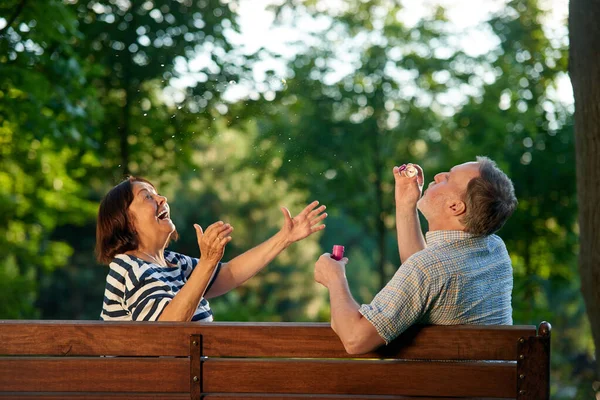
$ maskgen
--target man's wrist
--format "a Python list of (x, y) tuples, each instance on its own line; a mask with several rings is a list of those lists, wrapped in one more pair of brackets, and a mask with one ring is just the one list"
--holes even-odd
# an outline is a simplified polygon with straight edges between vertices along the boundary
[(325, 283), (325, 286), (331, 291), (335, 291), (338, 289), (343, 289), (346, 284), (346, 277), (344, 271), (338, 271), (340, 272), (335, 272), (331, 278)]
[(396, 206), (396, 216), (397, 218), (406, 219), (410, 219), (414, 218), (418, 216), (416, 204), (413, 206)]

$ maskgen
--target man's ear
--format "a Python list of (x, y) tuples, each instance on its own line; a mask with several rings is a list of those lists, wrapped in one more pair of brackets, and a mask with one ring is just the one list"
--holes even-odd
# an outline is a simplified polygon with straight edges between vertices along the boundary
[(466, 205), (463, 201), (459, 200), (456, 200), (449, 203), (449, 212), (454, 216), (459, 216), (465, 213), (466, 211)]

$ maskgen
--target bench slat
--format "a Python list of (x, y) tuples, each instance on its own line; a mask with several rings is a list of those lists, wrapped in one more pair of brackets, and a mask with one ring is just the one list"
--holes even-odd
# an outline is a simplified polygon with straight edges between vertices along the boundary
[(189, 358), (139, 358), (69, 357), (0, 357), (0, 388), (7, 392), (32, 392), (36, 391), (47, 392), (139, 392), (190, 393), (190, 380), (189, 375), (190, 369)]
[(507, 400), (495, 397), (493, 398), (488, 397), (484, 398), (480, 397), (475, 398), (473, 397), (436, 397), (408, 396), (378, 395), (310, 395), (262, 394), (222, 394), (209, 394), (203, 396), (203, 400), (230, 400), (245, 399), (250, 400), (255, 399), (284, 400), (305, 400), (309, 398), (312, 400), (385, 400), (469, 400)]
[[(520, 337), (536, 336), (536, 326), (506, 326), (502, 327), (474, 326), (423, 326), (410, 329), (389, 345), (375, 352), (351, 357), (358, 358), (442, 359), (447, 360), (496, 360), (517, 361), (517, 342)], [(234, 325), (236, 326), (217, 326), (203, 330), (203, 355), (215, 357), (296, 357), (349, 358), (337, 336), (328, 325), (319, 328), (302, 326), (294, 328), (274, 326), (258, 329), (254, 326)]]
[(377, 395), (434, 396), (458, 397), (460, 396), (514, 398), (516, 394), (516, 364), (511, 362), (443, 362), (403, 361), (396, 360), (380, 361), (361, 360), (357, 361), (265, 360), (231, 359), (209, 359), (203, 363), (203, 393), (265, 393), (314, 394), (347, 394), (352, 395), (373, 394)]
[(14, 392), (12, 393), (0, 393), (0, 399), (4, 400), (15, 399), (13, 400), (30, 399), (57, 400), (62, 400), (66, 399), (71, 400), (79, 400), (102, 399), (110, 398), (112, 400), (139, 400), (148, 399), (181, 400), (190, 400), (190, 393), (117, 393), (109, 392), (99, 393), (83, 392), (76, 393), (70, 392), (50, 393), (40, 392), (32, 393)]
[[(203, 355), (214, 357), (277, 357), (344, 358), (348, 357), (341, 343), (328, 324), (262, 323), (183, 323), (141, 322), (111, 323), (96, 321), (1, 321), (0, 326), (0, 355), (66, 355), (189, 356), (189, 336), (200, 333), (203, 337)], [(516, 360), (516, 342), (521, 337), (536, 336), (536, 326), (426, 326), (412, 328), (387, 347), (354, 358), (383, 358), (470, 360)]]

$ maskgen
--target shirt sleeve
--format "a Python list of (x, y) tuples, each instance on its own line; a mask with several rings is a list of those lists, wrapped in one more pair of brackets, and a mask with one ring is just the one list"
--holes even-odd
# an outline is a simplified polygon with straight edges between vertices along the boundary
[(374, 326), (380, 336), (388, 344), (408, 328), (417, 322), (426, 312), (429, 307), (430, 299), (430, 282), (425, 272), (409, 259), (400, 267), (387, 285), (377, 294), (370, 304), (364, 304), (359, 308), (359, 312)]
[(151, 276), (148, 276), (138, 281), (135, 276), (128, 277), (131, 289), (126, 291), (124, 300), (126, 308), (130, 313), (133, 321), (156, 321), (174, 296), (171, 292), (170, 287), (165, 283)]

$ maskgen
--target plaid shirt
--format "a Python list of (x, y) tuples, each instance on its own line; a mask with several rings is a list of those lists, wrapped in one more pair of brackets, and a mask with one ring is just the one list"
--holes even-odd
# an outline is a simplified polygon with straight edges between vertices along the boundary
[(370, 304), (363, 304), (358, 311), (370, 321), (387, 344), (413, 324), (457, 325), (462, 324), (489, 325), (512, 325), (511, 295), (513, 284), (512, 268), (510, 259), (503, 241), (495, 235), (481, 237), (460, 231), (435, 231), (426, 233), (427, 248), (414, 254), (403, 263), (388, 284), (378, 293)]

